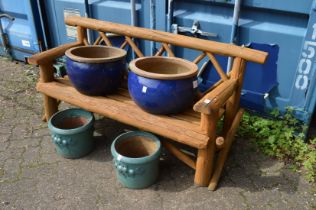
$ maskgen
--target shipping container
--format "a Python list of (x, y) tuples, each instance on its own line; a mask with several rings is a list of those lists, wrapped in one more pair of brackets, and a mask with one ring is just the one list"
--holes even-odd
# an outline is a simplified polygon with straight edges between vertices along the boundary
[(0, 54), (4, 56), (11, 57), (17, 60), (26, 61), (26, 58), (36, 53), (40, 52), (44, 49), (46, 49), (46, 41), (41, 14), (41, 11), (39, 1), (29, 0), (0, 0), (0, 17), (2, 32), (0, 28), (0, 34), (2, 34), (0, 38)]

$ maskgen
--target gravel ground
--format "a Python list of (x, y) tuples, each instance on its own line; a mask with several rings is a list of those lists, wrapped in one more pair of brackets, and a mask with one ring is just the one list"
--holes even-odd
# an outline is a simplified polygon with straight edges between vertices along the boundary
[[(25, 64), (12, 62), (1, 57), (0, 62), (0, 178), (0, 209), (127, 209), (241, 209), (316, 209), (316, 192), (315, 187), (305, 181), (301, 175), (290, 170), (281, 162), (265, 156), (247, 139), (237, 139), (234, 145), (218, 188), (214, 193), (206, 188), (197, 187), (193, 185), (194, 171), (189, 168), (166, 152), (162, 155), (160, 176), (156, 184), (144, 190), (132, 190), (124, 188), (117, 182), (113, 168), (110, 147), (113, 138), (127, 129), (133, 128), (105, 118), (98, 117), (96, 124), (96, 149), (85, 158), (74, 160), (65, 159), (58, 156), (50, 139), (49, 131), (46, 124), (41, 121), (42, 111), (42, 96), (35, 91), (35, 84), (39, 69)], [(66, 109), (67, 104), (61, 106)]]

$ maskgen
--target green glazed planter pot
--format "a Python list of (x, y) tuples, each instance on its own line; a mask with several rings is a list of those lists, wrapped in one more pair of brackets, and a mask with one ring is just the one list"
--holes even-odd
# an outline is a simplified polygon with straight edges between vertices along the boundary
[(156, 180), (158, 176), (159, 170), (159, 158), (161, 150), (161, 144), (158, 138), (150, 133), (138, 131), (135, 131), (122, 134), (115, 139), (111, 146), (111, 152), (114, 158), (113, 162), (116, 169), (117, 178), (122, 185), (128, 188), (137, 189), (145, 188), (153, 184)]
[(62, 156), (66, 158), (71, 158), (71, 159), (83, 157), (92, 151), (94, 147), (93, 133), (94, 129), (93, 125), (94, 123), (94, 118), (93, 114), (84, 110), (76, 108), (71, 108), (73, 109), (69, 109), (55, 113), (50, 119), (48, 123), (48, 127), (51, 132), (51, 137), (52, 141), (55, 145), (57, 153)]

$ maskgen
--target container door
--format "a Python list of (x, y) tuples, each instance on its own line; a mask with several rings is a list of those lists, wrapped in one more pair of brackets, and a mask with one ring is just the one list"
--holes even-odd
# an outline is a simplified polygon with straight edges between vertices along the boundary
[[(268, 114), (273, 107), (285, 112), (287, 106), (293, 106), (297, 118), (308, 123), (315, 107), (315, 92), (313, 91), (315, 84), (315, 78), (314, 57), (316, 35), (314, 38), (315, 10), (312, 5), (316, 1), (310, 0), (293, 1), (287, 0), (278, 1), (272, 0), (243, 0), (242, 4), (239, 23), (238, 36), (238, 45), (244, 45), (248, 47), (265, 51), (269, 53), (268, 62), (263, 65), (248, 63), (246, 71), (245, 80), (242, 93), (242, 106), (258, 112), (262, 114)], [(214, 1), (208, 0), (184, 0), (186, 1), (174, 0), (174, 12), (173, 23), (180, 33), (205, 39), (223, 42), (229, 42), (232, 25), (233, 7), (234, 1), (230, 1), (218, 0)], [(203, 91), (216, 82), (219, 78), (210, 63), (208, 63), (202, 75), (200, 87)], [(197, 34), (192, 34), (191, 31), (185, 32), (181, 32), (181, 27), (192, 28), (197, 21), (199, 29), (206, 32), (212, 33), (218, 35), (215, 37), (208, 37)], [(176, 49), (177, 56), (184, 57), (191, 60), (198, 54), (190, 50)], [(218, 56), (218, 59), (221, 64), (223, 69), (226, 69), (227, 58)]]
[(40, 13), (39, 13), (37, 1), (23, 0), (2, 0), (0, 3), (0, 14), (6, 14), (12, 16), (15, 20), (11, 20), (5, 17), (1, 18), (1, 25), (3, 30), (4, 36), (7, 41), (7, 49), (5, 49), (4, 42), (1, 37), (0, 44), (0, 51), (1, 55), (10, 56), (18, 60), (22, 61), (26, 61), (26, 58), (45, 49), (45, 41), (41, 21)]
[[(101, 20), (109, 21), (111, 22), (124, 24), (131, 25), (132, 21), (131, 20), (131, 4), (130, 0), (89, 0), (89, 17)], [(135, 25), (141, 27), (150, 28), (150, 8), (148, 0), (137, 0), (136, 3), (136, 12), (135, 10), (136, 21)], [(145, 55), (150, 55), (150, 45), (148, 41), (136, 40), (136, 42), (141, 50)], [(124, 41), (124, 37), (115, 37), (115, 36), (111, 38), (115, 45), (119, 46)], [(92, 40), (94, 40), (98, 37), (98, 33), (92, 32)]]
[(68, 26), (63, 22), (67, 16), (80, 16), (84, 17), (87, 16), (86, 0), (47, 0), (44, 5), (46, 12), (46, 22), (48, 34), (49, 44), (50, 47), (55, 47), (59, 45), (67, 43), (76, 41), (77, 34), (76, 27)]

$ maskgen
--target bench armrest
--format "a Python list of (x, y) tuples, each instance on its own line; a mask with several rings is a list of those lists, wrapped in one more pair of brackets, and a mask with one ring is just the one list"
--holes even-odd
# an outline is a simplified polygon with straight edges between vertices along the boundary
[(208, 93), (194, 105), (193, 109), (198, 112), (206, 114), (211, 114), (212, 110), (217, 110), (223, 106), (234, 92), (236, 88), (237, 84), (237, 80), (235, 79), (230, 79), (226, 81), (225, 81), (218, 85), (218, 86)]
[(72, 42), (74, 43), (70, 43), (62, 45), (59, 46), (48, 50), (40, 53), (38, 53), (28, 58), (28, 63), (36, 65), (40, 65), (46, 63), (50, 61), (52, 61), (61, 56), (63, 56), (66, 50), (73, 47), (83, 45), (79, 42)]

